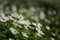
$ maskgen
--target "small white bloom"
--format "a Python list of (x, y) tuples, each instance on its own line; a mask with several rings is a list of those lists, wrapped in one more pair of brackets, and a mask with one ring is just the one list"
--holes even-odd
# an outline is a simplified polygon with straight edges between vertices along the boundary
[(29, 28), (34, 29), (33, 27), (29, 26)]
[(38, 33), (39, 34), (43, 35), (45, 34), (41, 31), (42, 30), (36, 27), (36, 29)]
[(40, 13), (40, 19), (45, 19), (45, 14), (42, 10)]
[(0, 21), (4, 21), (3, 20), (0, 16)]
[(6, 14), (1, 13), (1, 18), (6, 21), (10, 19), (4, 15)]
[(9, 38), (9, 40), (15, 40), (10, 38)]
[(43, 25), (41, 23), (37, 23), (37, 25), (39, 28)]
[(12, 5), (12, 8), (13, 12), (16, 12), (16, 6), (14, 5)]
[(22, 28), (22, 26), (20, 25), (17, 26), (20, 28)]
[(36, 23), (32, 23), (32, 24), (36, 26)]
[(56, 35), (52, 32), (51, 34), (54, 36)]
[(27, 20), (18, 20), (18, 23), (25, 24), (23, 25), (29, 26), (30, 24), (31, 23)]
[(16, 19), (12, 18), (12, 16), (8, 16), (9, 20), (14, 20)]
[(24, 26), (26, 30), (27, 29), (28, 31), (28, 26)]
[(16, 13), (12, 13), (11, 17), (12, 16), (16, 18), (19, 18), (19, 15), (15, 12)]
[(30, 7), (30, 11), (35, 12), (36, 10), (34, 7)]
[(54, 38), (49, 38), (52, 40), (54, 40)]
[(22, 31), (23, 36), (27, 38), (28, 38), (27, 34), (23, 32)]
[(42, 35), (41, 36), (38, 32), (37, 34), (36, 32), (37, 36), (41, 37)]
[(15, 30), (17, 29), (15, 29), (11, 27), (10, 26), (10, 31), (14, 34), (18, 34), (18, 31)]
[(47, 19), (44, 20), (48, 23), (52, 23)]
[(50, 27), (48, 26), (45, 27), (47, 28), (45, 29), (50, 30)]
[(18, 24), (14, 22), (12, 24), (16, 26), (18, 26)]
[(20, 20), (23, 20), (24, 18), (25, 17), (20, 14), (19, 17)]

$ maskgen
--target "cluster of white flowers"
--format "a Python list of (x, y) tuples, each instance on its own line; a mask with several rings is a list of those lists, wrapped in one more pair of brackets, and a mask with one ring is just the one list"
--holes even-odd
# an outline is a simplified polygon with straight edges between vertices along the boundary
[(42, 23), (31, 23), (36, 26), (37, 33), (35, 33), (39, 36), (45, 35), (44, 34), (41, 30), (42, 25), (40, 24)]
[[(28, 27), (30, 27), (31, 28), (34, 29), (34, 28), (32, 28), (32, 26), (29, 26), (31, 24), (29, 20), (24, 20), (24, 16), (22, 16), (22, 14), (19, 15), (15, 12), (10, 15), (10, 16), (5, 16), (5, 14), (2, 13), (0, 18), (1, 20), (0, 21), (2, 21), (3, 20), (3, 22), (6, 22), (7, 20), (13, 20), (12, 24), (21, 28), (22, 28), (22, 26), (18, 24), (23, 24), (24, 25), (25, 29), (28, 29)], [(36, 29), (38, 33), (36, 33), (39, 36), (39, 35), (44, 35), (44, 33), (41, 31), (41, 26), (42, 26), (41, 23), (34, 23), (32, 22), (32, 24), (36, 26)], [(10, 27), (10, 30), (13, 34), (18, 34), (18, 31), (11, 27)], [(28, 36), (26, 36), (26, 34), (22, 32), (23, 36), (29, 37)], [(17, 19), (12, 18), (14, 17), (17, 18)], [(16, 10), (13, 10), (16, 11)], [(18, 20), (17, 19), (18, 19)]]
[(22, 27), (17, 24), (23, 24), (25, 27), (26, 30), (27, 28), (30, 24), (30, 21), (28, 20), (24, 20), (24, 17), (20, 14), (21, 15), (15, 14), (13, 14), (13, 17), (16, 17), (20, 20), (15, 20), (14, 19), (13, 24), (20, 27)]
[[(16, 12), (17, 9), (16, 9), (16, 6), (13, 5), (12, 7), (13, 13), (10, 16), (8, 15), (8, 16), (5, 16), (5, 14), (2, 11), (0, 15), (0, 21), (5, 22), (9, 20), (13, 20), (12, 24), (19, 27), (19, 28), (22, 28), (22, 26), (18, 24), (21, 24), (24, 25), (25, 29), (30, 30), (28, 29), (28, 26), (29, 28), (34, 29), (32, 26), (30, 26), (31, 23), (33, 25), (36, 26), (35, 28), (36, 28), (37, 33), (36, 33), (38, 36), (46, 35), (43, 33), (43, 31), (41, 31), (42, 24), (38, 22), (39, 20), (38, 20), (38, 17), (36, 16), (34, 17), (31, 16), (30, 18), (31, 18), (37, 21), (37, 22), (35, 23), (34, 22), (30, 23), (30, 20), (27, 19), (25, 19), (25, 17), (22, 15), (22, 13), (27, 12), (28, 14), (30, 15), (30, 14), (33, 15), (36, 10), (35, 8), (32, 7), (32, 8), (29, 9), (28, 11), (27, 9), (20, 9), (20, 11), (19, 11), (21, 14), (19, 14)], [(45, 15), (43, 11), (40, 12), (40, 19), (45, 19), (46, 22), (50, 23), (50, 21), (46, 19), (45, 19)], [(15, 29), (11, 27), (10, 27), (10, 30), (13, 34), (18, 34), (19, 32)], [(22, 33), (24, 37), (28, 38), (27, 34), (23, 32)], [(47, 30), (50, 30), (50, 28), (47, 25), (46, 28)], [(11, 38), (8, 39), (11, 40)], [(14, 18), (17, 18), (17, 19)], [(31, 13), (29, 14), (29, 13)], [(52, 33), (54, 35), (54, 34)], [(18, 19), (18, 20), (17, 20)]]
[(42, 30), (36, 27), (37, 33), (36, 34), (41, 37), (43, 35), (45, 34), (41, 31)]

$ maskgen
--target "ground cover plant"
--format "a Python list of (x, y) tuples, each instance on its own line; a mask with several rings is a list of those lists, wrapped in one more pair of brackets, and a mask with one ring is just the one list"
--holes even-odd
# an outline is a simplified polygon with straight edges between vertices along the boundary
[[(41, 7), (41, 8), (40, 7), (36, 7), (28, 4), (25, 5), (25, 3), (22, 1), (21, 2), (18, 2), (17, 3), (16, 2), (12, 4), (12, 3), (10, 3), (6, 1), (1, 2), (1, 5), (0, 5), (0, 40), (60, 40), (60, 14), (59, 13), (57, 14), (56, 10), (50, 9), (47, 11), (47, 13), (44, 12), (45, 10), (44, 7)], [(21, 4), (19, 5), (19, 4)], [(22, 5), (20, 6), (20, 5)]]

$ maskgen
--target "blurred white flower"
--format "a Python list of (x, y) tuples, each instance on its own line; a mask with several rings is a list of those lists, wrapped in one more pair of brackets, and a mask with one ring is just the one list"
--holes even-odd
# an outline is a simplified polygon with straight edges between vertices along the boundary
[(36, 23), (31, 23), (35, 26), (36, 26)]
[(30, 26), (29, 27), (29, 28), (34, 29), (34, 27)]
[(46, 21), (44, 22), (51, 23), (50, 20), (46, 19), (43, 19)]
[(16, 19), (12, 18), (12, 16), (8, 16), (9, 20), (14, 20)]
[(45, 19), (45, 13), (42, 11), (40, 11), (40, 19)]
[(10, 26), (10, 31), (14, 34), (18, 34), (19, 32), (15, 29), (11, 27)]
[(54, 36), (56, 35), (52, 32), (51, 34)]
[(6, 14), (2, 13), (0, 15), (0, 20), (1, 18), (0, 22), (1, 21), (5, 22), (10, 19), (6, 16), (4, 15)]
[(35, 12), (36, 10), (34, 7), (30, 7), (30, 11)]
[(30, 24), (31, 23), (27, 20), (18, 20), (18, 23), (25, 24), (23, 25), (29, 26)]
[(4, 22), (3, 21), (3, 20), (0, 16), (0, 21)]
[(37, 26), (40, 27), (43, 25), (41, 23), (37, 23)]
[(36, 27), (36, 29), (38, 33), (38, 34), (43, 35), (45, 34), (41, 31), (41, 29)]
[(33, 22), (31, 23), (39, 28), (43, 25), (40, 23), (33, 23)]
[(22, 31), (23, 36), (27, 38), (28, 38), (27, 34), (23, 32)]
[(12, 8), (13, 12), (16, 12), (17, 9), (15, 5), (12, 5)]
[(41, 37), (42, 35), (41, 36), (38, 32), (37, 34), (36, 32), (37, 36)]
[(46, 26), (46, 28), (47, 30), (51, 30), (49, 26)]
[(52, 40), (54, 40), (54, 38), (49, 38)]
[(15, 39), (9, 38), (9, 40), (13, 40)]

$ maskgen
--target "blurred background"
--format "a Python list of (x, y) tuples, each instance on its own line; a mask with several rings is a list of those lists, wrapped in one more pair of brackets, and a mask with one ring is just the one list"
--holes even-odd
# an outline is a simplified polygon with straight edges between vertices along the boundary
[(60, 40), (60, 0), (0, 0), (0, 40)]

